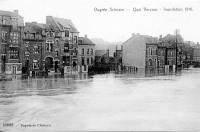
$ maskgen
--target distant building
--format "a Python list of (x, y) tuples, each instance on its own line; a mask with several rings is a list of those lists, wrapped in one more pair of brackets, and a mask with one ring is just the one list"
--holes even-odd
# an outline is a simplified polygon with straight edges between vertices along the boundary
[(108, 66), (109, 64), (109, 50), (95, 50), (95, 66), (103, 67), (104, 66)]
[(193, 47), (193, 60), (197, 62), (200, 62), (200, 46), (198, 42), (197, 45)]
[(0, 11), (0, 52), (1, 56), (0, 63), (0, 71), (1, 73), (12, 74), (20, 74), (22, 73), (21, 68), (22, 70), (22, 54), (20, 48), (22, 44), (22, 39), (24, 24), (23, 17), (22, 17), (18, 14), (18, 10), (13, 11), (15, 12), (4, 11)]
[[(146, 43), (146, 71), (150, 71), (159, 70), (163, 71), (164, 70), (175, 70), (176, 64), (178, 65), (176, 66), (182, 66), (183, 60), (183, 52), (184, 46), (182, 37), (179, 35), (176, 40), (174, 35), (169, 35), (169, 34), (162, 38), (160, 35), (159, 42), (157, 43)], [(176, 46), (176, 42), (177, 40), (177, 48)], [(176, 54), (176, 50), (177, 52), (177, 57)], [(177, 64), (176, 62), (177, 60)]]
[(145, 69), (148, 73), (149, 70), (150, 72), (153, 71), (157, 70), (158, 71), (164, 71), (166, 68), (170, 70), (175, 70), (175, 68), (176, 62), (175, 64), (176, 58), (176, 51), (175, 47), (172, 47), (166, 44), (160, 43), (147, 43), (146, 46), (146, 65)]
[(121, 49), (118, 49), (117, 45), (116, 48), (116, 49), (113, 56), (114, 56), (114, 63), (115, 71), (119, 71), (119, 73), (122, 69), (122, 51), (123, 47), (121, 45)]
[(128, 40), (123, 43), (123, 49), (122, 60), (123, 66), (128, 67), (137, 67), (139, 69), (145, 69), (145, 65), (146, 49), (146, 43), (157, 43), (158, 41), (158, 39), (157, 38), (145, 35), (136, 34), (132, 34), (132, 35)]
[(78, 68), (80, 73), (84, 72), (88, 72), (88, 68), (94, 66), (95, 58), (95, 45), (87, 36), (86, 34), (85, 37), (79, 37), (78, 42), (78, 64), (79, 68)]

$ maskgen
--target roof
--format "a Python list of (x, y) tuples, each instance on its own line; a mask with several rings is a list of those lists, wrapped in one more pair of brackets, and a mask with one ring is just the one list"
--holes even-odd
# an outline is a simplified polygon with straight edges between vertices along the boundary
[(18, 14), (19, 13), (8, 11), (4, 11), (0, 10), (0, 16), (6, 16), (18, 18), (18, 26), (24, 26), (24, 24), (23, 17)]
[(24, 29), (25, 32), (38, 33), (42, 33), (42, 30), (47, 28), (46, 24), (44, 24), (33, 22), (27, 22)]
[(78, 44), (81, 45), (95, 45), (89, 38), (85, 37), (78, 37), (80, 38), (78, 39), (83, 41), (79, 41)]
[(135, 34), (133, 33), (131, 37), (122, 44), (123, 45), (128, 43), (132, 41), (137, 39), (138, 41), (138, 39), (141, 40), (142, 40), (146, 43), (157, 43), (158, 41), (159, 40), (155, 37), (149, 36), (150, 35), (145, 35)]
[(66, 28), (71, 30), (71, 32), (74, 32), (79, 33), (79, 32), (74, 25), (70, 19), (58, 18), (59, 17), (47, 16), (50, 18), (54, 21), (56, 25), (59, 29), (59, 30), (63, 31), (63, 28)]

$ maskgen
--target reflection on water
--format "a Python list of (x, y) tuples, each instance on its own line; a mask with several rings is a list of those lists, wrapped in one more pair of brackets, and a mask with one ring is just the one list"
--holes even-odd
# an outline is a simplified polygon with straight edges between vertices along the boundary
[[(189, 69), (183, 71), (177, 75), (157, 76), (148, 76), (142, 72), (135, 73), (117, 74), (112, 73), (106, 74), (100, 74), (91, 76), (86, 74), (72, 75), (62, 77), (58, 75), (46, 77), (34, 77), (22, 78), (18, 76), (12, 81), (0, 81), (0, 128), (18, 131), (41, 130), (45, 131), (52, 130), (200, 130), (200, 105), (199, 98), (200, 90), (199, 88), (200, 84), (199, 79), (200, 73), (200, 69)], [(33, 127), (25, 128), (20, 125), (23, 124), (39, 124), (37, 123), (50, 124), (48, 127)], [(2, 124), (7, 122), (13, 123), (14, 127), (3, 127)]]

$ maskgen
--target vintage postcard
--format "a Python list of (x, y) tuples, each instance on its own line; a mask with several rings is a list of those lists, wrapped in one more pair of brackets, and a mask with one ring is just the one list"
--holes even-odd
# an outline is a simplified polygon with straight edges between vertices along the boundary
[(200, 36), (198, 32), (200, 29), (200, 0), (0, 0), (0, 132), (32, 132), (99, 131), (200, 131), (200, 43)]

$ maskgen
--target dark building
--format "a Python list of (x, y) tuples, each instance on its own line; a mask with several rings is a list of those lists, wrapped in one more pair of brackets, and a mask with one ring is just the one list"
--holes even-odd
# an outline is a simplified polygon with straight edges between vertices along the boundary
[(115, 66), (114, 70), (117, 71), (119, 71), (119, 73), (122, 69), (122, 51), (123, 47), (121, 45), (121, 49), (118, 49), (117, 45), (116, 48), (116, 49), (114, 53), (114, 68)]
[(31, 22), (33, 23), (27, 23), (25, 24), (23, 40), (23, 47), (22, 45), (23, 53), (23, 60), (22, 58), (23, 66), (23, 73), (25, 73), (29, 74), (30, 72), (34, 74), (38, 73), (42, 71), (43, 71), (43, 53), (45, 42), (45, 35), (44, 31), (46, 28), (45, 24), (39, 24), (35, 22)]
[(24, 24), (23, 17), (22, 17), (19, 15), (17, 10), (13, 11), (15, 12), (4, 11), (0, 11), (0, 52), (1, 56), (0, 63), (0, 72), (8, 74), (21, 74), (22, 64), (22, 54), (21, 49), (23, 32)]
[(176, 67), (181, 67), (183, 63), (183, 49), (182, 51), (183, 44), (183, 40), (181, 36), (177, 36), (177, 41), (174, 35), (168, 35), (163, 38), (161, 36), (158, 43), (146, 43), (146, 65), (145, 67), (146, 71), (156, 71), (154, 70), (161, 71), (175, 71)]
[(33, 73), (44, 71), (51, 73), (54, 73), (62, 71), (65, 73), (77, 73), (78, 71), (78, 36), (79, 32), (78, 31), (70, 20), (66, 19), (53, 17), (51, 16), (47, 16), (46, 19), (46, 24), (42, 24), (34, 22), (30, 23), (26, 23), (26, 26), (24, 32), (23, 56), (24, 54), (23, 64), (24, 70)]

